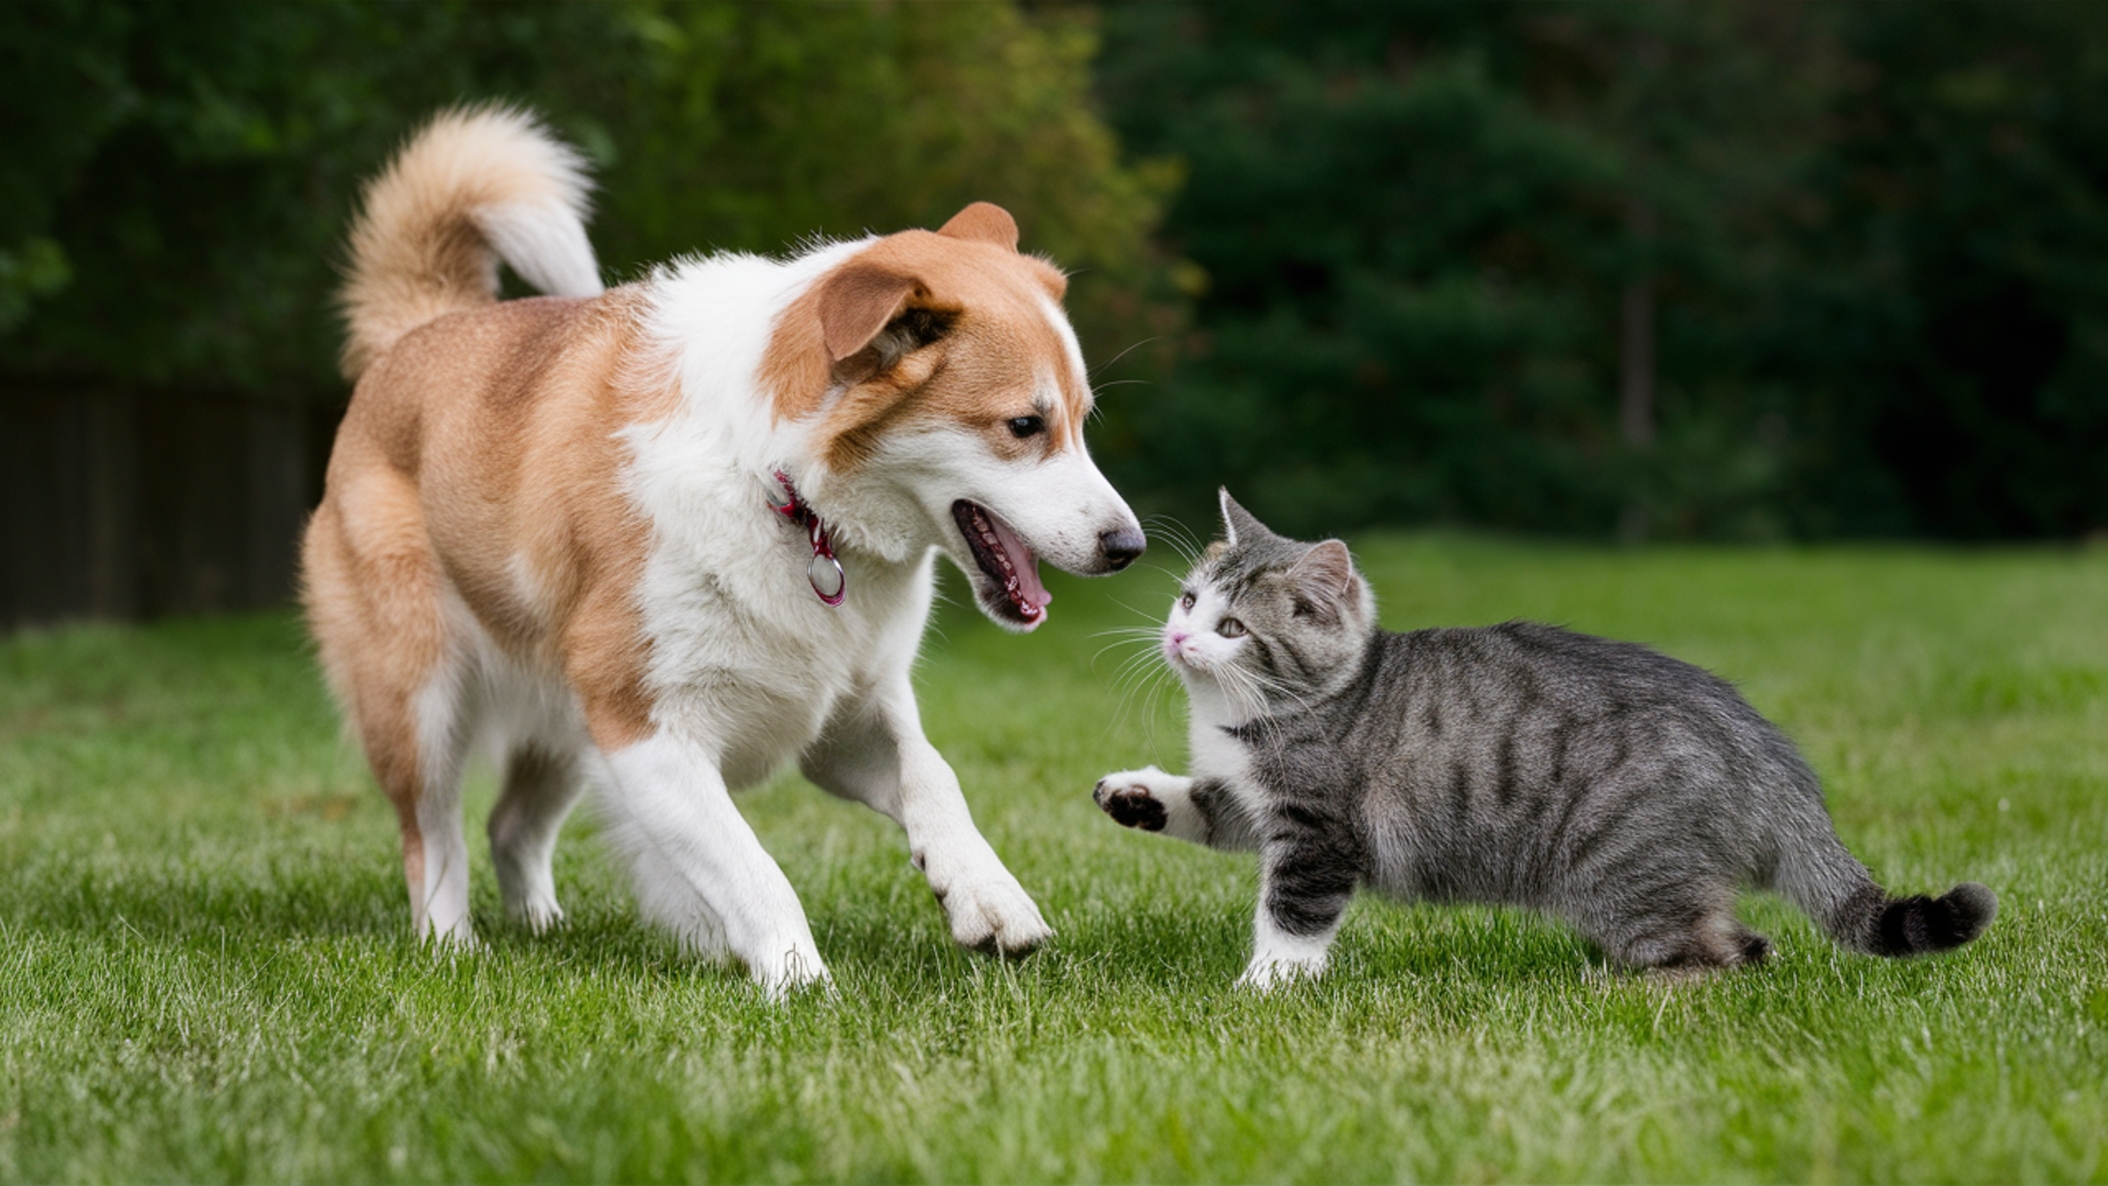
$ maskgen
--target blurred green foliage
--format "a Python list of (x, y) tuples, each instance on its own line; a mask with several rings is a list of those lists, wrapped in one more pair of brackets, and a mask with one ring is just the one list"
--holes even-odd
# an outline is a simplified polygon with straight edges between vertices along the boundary
[[(1309, 0), (1295, 5), (1184, 2), (1107, 6), (1100, 97), (1130, 152), (1181, 158), (1190, 172), (1164, 226), (1196, 301), (1176, 380), (1135, 405), (1132, 438), (1153, 445), (1131, 478), (1186, 493), (1226, 481), (1292, 531), (1338, 530), (1369, 522), (1451, 522), (1597, 534), (1614, 530), (1752, 538), (1826, 534), (2073, 535), (2108, 527), (2108, 122), (2108, 7), (2076, 4), (1505, 3), (1453, 0), (1377, 4)], [(1640, 369), (1638, 424), (1621, 420), (1623, 390)], [(1643, 349), (1626, 348), (1636, 298), (1647, 318)]]
[(1149, 235), (1173, 178), (1161, 167), (1128, 167), (1086, 100), (1095, 40), (1080, 14), (1022, 12), (1012, 4), (749, 4), (736, 2), (179, 4), (45, 1), (0, 6), (0, 102), (10, 151), (0, 158), (0, 370), (32, 375), (337, 397), (334, 271), (359, 185), (431, 111), (454, 102), (505, 99), (536, 107), (594, 160), (603, 186), (592, 234), (610, 278), (622, 280), (675, 253), (717, 247), (779, 252), (808, 237), (936, 225), (972, 199), (996, 200), (1018, 215), (1027, 247), (1091, 273), (1076, 295), (1086, 324), (1119, 318), (1149, 276)]
[(1431, 521), (1592, 535), (2070, 537), (2108, 529), (2108, 107), (2108, 6), (2030, 2), (1605, 4), (1558, 0), (1067, 3), (739, 2), (172, 4), (33, 0), (0, 11), (0, 375), (17, 382), (186, 386), (338, 399), (332, 296), (343, 228), (362, 179), (434, 108), (493, 97), (534, 105), (593, 157), (604, 185), (592, 233), (612, 280), (683, 250), (781, 250), (806, 237), (935, 224), (974, 198), (1010, 206), (1027, 242), (1077, 272), (1072, 304), (1106, 397), (1095, 448), (1141, 505), (1198, 519), (1221, 482), (1292, 532)]

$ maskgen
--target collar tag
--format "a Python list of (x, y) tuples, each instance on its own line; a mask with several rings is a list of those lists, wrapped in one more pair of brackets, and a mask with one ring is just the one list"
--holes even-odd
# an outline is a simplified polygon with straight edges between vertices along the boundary
[(838, 607), (844, 602), (846, 591), (846, 574), (834, 552), (826, 525), (797, 492), (788, 475), (783, 470), (775, 470), (770, 480), (764, 482), (768, 504), (772, 510), (806, 530), (812, 554), (807, 570), (808, 581), (819, 600), (831, 608)]

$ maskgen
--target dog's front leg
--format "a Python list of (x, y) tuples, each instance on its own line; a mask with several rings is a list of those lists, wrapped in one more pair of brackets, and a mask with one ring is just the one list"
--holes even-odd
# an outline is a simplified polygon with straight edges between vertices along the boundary
[(796, 893), (733, 803), (714, 755), (705, 746), (661, 734), (608, 754), (607, 802), (613, 840), (630, 855), (640, 908), (704, 954), (730, 951), (773, 996), (829, 978)]
[(975, 826), (954, 771), (923, 735), (911, 687), (904, 673), (868, 697), (845, 702), (801, 758), (801, 772), (828, 792), (864, 803), (898, 822), (906, 833), (912, 859), (947, 912), (952, 936), (961, 946), (1022, 956), (1054, 935), (1033, 902)]

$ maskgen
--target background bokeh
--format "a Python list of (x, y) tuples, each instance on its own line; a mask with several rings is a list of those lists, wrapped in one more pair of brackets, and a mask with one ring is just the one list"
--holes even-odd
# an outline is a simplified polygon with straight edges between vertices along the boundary
[(686, 250), (787, 250), (809, 237), (934, 224), (974, 198), (1011, 207), (1027, 241), (1075, 272), (1072, 305), (1103, 391), (1095, 450), (1140, 507), (1201, 523), (1218, 482), (1290, 532), (1438, 524), (1584, 537), (2078, 539), (2108, 531), (2108, 106), (2108, 6), (2070, 3), (1030, 3), (170, 4), (113, 1), (0, 6), (0, 622), (156, 614), (279, 602), (342, 401), (332, 291), (358, 183), (435, 107), (497, 97), (537, 107), (594, 160), (603, 184), (592, 232), (611, 281)]

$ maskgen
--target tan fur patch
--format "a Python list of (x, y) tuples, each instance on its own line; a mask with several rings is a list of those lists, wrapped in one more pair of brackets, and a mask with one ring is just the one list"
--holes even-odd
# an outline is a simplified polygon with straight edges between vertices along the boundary
[[(836, 267), (785, 309), (775, 326), (759, 375), (779, 419), (803, 419), (825, 410), (819, 441), (824, 459), (831, 468), (848, 471), (863, 463), (886, 433), (914, 421), (946, 421), (985, 433), (1000, 454), (1079, 447), (1091, 400), (1086, 376), (1076, 372), (1065, 342), (1049, 318), (1066, 289), (1066, 280), (1052, 264), (1015, 252), (1015, 225), (1001, 208), (978, 203), (954, 218), (942, 232), (906, 231), (882, 238)], [(937, 340), (881, 370), (862, 356), (889, 321), (914, 308), (943, 315), (948, 328)], [(1046, 437), (1017, 440), (1003, 425), (1026, 414), (1046, 417)], [(1054, 400), (1041, 406), (1042, 384), (1051, 385)]]
[(406, 855), (423, 786), (412, 704), (438, 671), (448, 642), (443, 598), (450, 587), (493, 641), (522, 665), (561, 674), (580, 695), (595, 741), (614, 749), (651, 732), (644, 680), (647, 646), (634, 596), (649, 545), (648, 529), (627, 503), (617, 474), (626, 460), (615, 429), (669, 415), (676, 397), (670, 389), (629, 387), (644, 298), (636, 289), (618, 289), (597, 299), (526, 299), (444, 317), (406, 336), (361, 382), (331, 458), (327, 495), (311, 523), (304, 551), (305, 599), (324, 663), (364, 742), (376, 776), (404, 817)]

